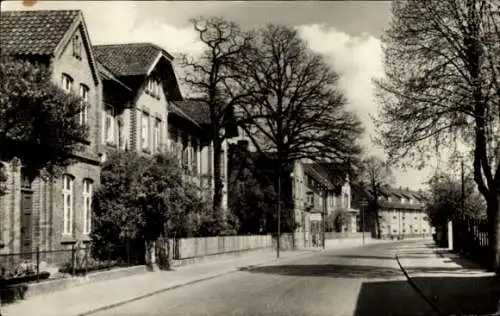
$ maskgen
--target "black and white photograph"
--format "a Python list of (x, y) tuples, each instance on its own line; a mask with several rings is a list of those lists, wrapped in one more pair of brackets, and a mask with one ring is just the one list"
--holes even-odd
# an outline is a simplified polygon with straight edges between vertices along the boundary
[(274, 1), (0, 0), (0, 316), (395, 316), (500, 315), (500, 0)]

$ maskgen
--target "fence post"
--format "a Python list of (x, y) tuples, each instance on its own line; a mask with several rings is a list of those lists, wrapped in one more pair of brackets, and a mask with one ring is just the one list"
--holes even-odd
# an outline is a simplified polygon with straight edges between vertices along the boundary
[(75, 244), (73, 244), (72, 247), (72, 252), (71, 250), (72, 256), (72, 261), (71, 259), (72, 265), (71, 263), (72, 276), (76, 275), (75, 274), (75, 270), (76, 252)]
[(36, 268), (37, 278), (37, 282), (41, 281), (40, 280), (40, 250), (38, 245), (36, 248)]

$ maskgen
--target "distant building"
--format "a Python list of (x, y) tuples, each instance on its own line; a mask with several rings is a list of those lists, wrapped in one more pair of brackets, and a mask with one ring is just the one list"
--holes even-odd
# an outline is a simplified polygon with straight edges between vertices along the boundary
[[(379, 213), (381, 236), (384, 239), (420, 237), (429, 237), (432, 233), (432, 228), (429, 222), (423, 201), (423, 197), (419, 192), (400, 188), (385, 187), (382, 191), (382, 195), (379, 198)], [(367, 224), (375, 236), (376, 224), (373, 212), (372, 213), (368, 207), (364, 207), (367, 213)], [(356, 194), (355, 202), (358, 206), (363, 198), (362, 194)], [(365, 192), (365, 197), (369, 200), (369, 195)]]

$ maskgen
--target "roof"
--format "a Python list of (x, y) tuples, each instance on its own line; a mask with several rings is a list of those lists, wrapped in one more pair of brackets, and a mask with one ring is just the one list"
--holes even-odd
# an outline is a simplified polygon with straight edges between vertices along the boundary
[(31, 11), (5, 11), (0, 13), (0, 39), (2, 54), (9, 55), (52, 55), (74, 21), (81, 12), (77, 10), (35, 10)]
[(103, 79), (112, 81), (118, 84), (128, 91), (132, 91), (132, 89), (115, 77), (113, 73), (112, 73), (105, 67), (101, 64), (102, 63), (97, 62), (97, 67), (100, 74)]
[(161, 52), (168, 60), (173, 60), (173, 57), (166, 51), (157, 45), (150, 43), (128, 43), (126, 44), (96, 45), (93, 47), (96, 58), (107, 68), (118, 77), (124, 76), (147, 75), (151, 67), (157, 59)]
[(211, 122), (210, 115), (210, 111), (208, 105), (204, 102), (193, 100), (186, 100), (182, 101), (177, 101), (173, 103), (190, 117), (195, 120), (198, 124), (203, 125), (209, 125)]
[(200, 124), (189, 115), (186, 113), (179, 107), (174, 103), (173, 102), (169, 104), (169, 115), (171, 115), (173, 114), (188, 121), (192, 123), (196, 126), (200, 128), (201, 128)]
[(303, 164), (303, 167), (304, 173), (311, 177), (329, 190), (334, 190), (335, 186), (329, 181), (328, 176), (326, 172), (320, 165), (313, 163), (309, 163), (307, 164)]

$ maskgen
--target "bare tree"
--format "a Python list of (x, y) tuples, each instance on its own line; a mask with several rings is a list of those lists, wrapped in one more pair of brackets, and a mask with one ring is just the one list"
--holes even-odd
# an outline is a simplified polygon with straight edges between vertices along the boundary
[(499, 214), (500, 184), (500, 83), (498, 75), (500, 60), (500, 41), (498, 8), (494, 8), (491, 0), (420, 0), (416, 1), (395, 1), (392, 8), (393, 20), (383, 39), (384, 46), (386, 78), (378, 82), (380, 110), (376, 123), (381, 136), (379, 140), (388, 151), (392, 160), (407, 158), (424, 163), (431, 154), (432, 149), (456, 148), (457, 143), (467, 145), (471, 150), (475, 181), (488, 206), (488, 218), (490, 225), (489, 241), (494, 254), (492, 261), (496, 270), (500, 269), (500, 244), (498, 240), (500, 227)]
[[(359, 153), (360, 149), (357, 143), (358, 136), (363, 132), (360, 123), (356, 116), (345, 110), (346, 100), (343, 92), (337, 87), (339, 75), (331, 69), (321, 56), (311, 51), (295, 30), (283, 26), (270, 25), (259, 30), (233, 69), (233, 80), (237, 89), (228, 91), (246, 96), (238, 101), (237, 114), (244, 121), (241, 125), (259, 152), (276, 154), (278, 169), (278, 178), (277, 185), (278, 197), (281, 196), (281, 178), (289, 175), (294, 161), (305, 158), (339, 163), (343, 163)], [(278, 202), (278, 236), (280, 233), (280, 214), (281, 202)]]
[(239, 103), (238, 114), (245, 119), (247, 133), (256, 147), (262, 152), (275, 152), (280, 160), (284, 164), (303, 158), (309, 158), (315, 160), (324, 159), (341, 163), (358, 154), (359, 148), (356, 142), (362, 130), (359, 120), (345, 109), (347, 102), (343, 92), (337, 86), (339, 75), (333, 71), (320, 55), (312, 52), (294, 30), (284, 26), (270, 25), (260, 30), (253, 40), (249, 49), (245, 50), (236, 70), (236, 78), (240, 93), (248, 96)]
[(361, 174), (360, 178), (362, 183), (363, 188), (367, 194), (368, 198), (368, 205), (369, 209), (375, 217), (377, 239), (381, 237), (379, 209), (380, 209), (379, 202), (379, 197), (382, 196), (384, 187), (390, 185), (393, 181), (393, 177), (392, 170), (389, 165), (377, 156), (371, 156), (364, 159), (362, 163)]
[(206, 46), (200, 58), (194, 59), (186, 55), (182, 56), (181, 66), (185, 72), (184, 80), (192, 94), (188, 99), (201, 102), (208, 106), (210, 113), (211, 138), (213, 142), (214, 172), (214, 184), (213, 207), (214, 211), (219, 211), (222, 199), (221, 159), (223, 142), (228, 136), (228, 131), (234, 123), (233, 108), (235, 103), (240, 97), (227, 92), (230, 87), (229, 80), (232, 74), (228, 70), (230, 65), (236, 62), (242, 49), (248, 45), (251, 34), (242, 32), (236, 24), (217, 17), (212, 17), (207, 19), (201, 18), (191, 20), (200, 40)]

